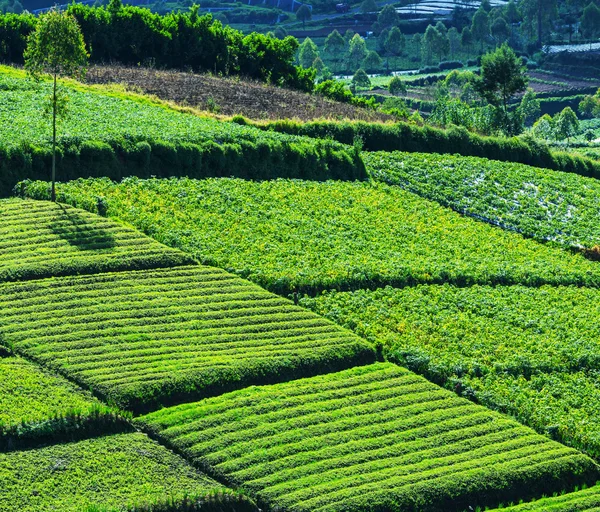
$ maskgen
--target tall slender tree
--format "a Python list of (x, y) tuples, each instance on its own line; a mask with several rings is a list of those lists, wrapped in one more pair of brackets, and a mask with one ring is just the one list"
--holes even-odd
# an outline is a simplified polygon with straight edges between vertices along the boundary
[(56, 201), (56, 164), (57, 118), (65, 116), (68, 98), (61, 88), (58, 82), (58, 77), (82, 78), (85, 74), (89, 55), (86, 50), (83, 36), (76, 19), (71, 15), (56, 9), (52, 9), (46, 14), (41, 16), (38, 21), (35, 30), (30, 34), (24, 55), (25, 67), (30, 76), (39, 81), (43, 75), (50, 75), (52, 79), (52, 93), (46, 106), (46, 112), (52, 116), (52, 180), (51, 197), (52, 201)]

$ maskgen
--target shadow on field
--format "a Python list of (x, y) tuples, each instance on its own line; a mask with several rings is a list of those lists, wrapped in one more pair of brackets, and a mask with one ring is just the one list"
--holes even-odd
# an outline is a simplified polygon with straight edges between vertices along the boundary
[(52, 220), (52, 232), (73, 246), (82, 251), (96, 251), (110, 249), (116, 246), (116, 242), (112, 234), (107, 231), (94, 219), (90, 219), (90, 215), (62, 205), (58, 204), (56, 214)]

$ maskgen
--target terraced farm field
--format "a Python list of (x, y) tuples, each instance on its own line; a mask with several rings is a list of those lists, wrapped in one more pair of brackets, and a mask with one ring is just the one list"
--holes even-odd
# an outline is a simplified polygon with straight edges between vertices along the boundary
[(589, 247), (600, 244), (600, 227), (597, 220), (600, 203), (600, 182), (596, 179), (512, 163), (494, 161), (480, 158), (449, 155), (392, 152), (363, 153), (363, 157), (372, 178), (391, 185), (395, 185), (460, 212), (540, 240), (550, 240), (566, 245), (581, 245)]
[[(104, 197), (108, 204), (108, 215), (128, 222), (165, 244), (182, 249), (202, 262), (233, 271), (275, 292), (286, 294), (298, 288), (300, 292), (314, 293), (326, 289), (355, 289), (386, 285), (405, 286), (423, 283), (451, 283), (463, 286), (475, 284), (523, 284), (537, 286), (544, 284), (574, 284), (597, 287), (600, 283), (600, 267), (581, 255), (550, 247), (463, 216), (397, 187), (359, 182), (315, 182), (288, 180), (254, 182), (237, 179), (189, 179), (143, 180), (132, 178), (116, 184), (107, 179), (80, 180), (60, 185), (61, 199), (93, 210), (96, 196)], [(47, 197), (47, 184), (39, 182), (26, 185), (26, 193), (37, 198)]]
[(314, 314), (235, 276), (215, 268), (191, 266), (169, 269), (111, 273), (85, 276), (0, 284), (0, 339), (16, 351), (68, 376), (84, 387), (93, 389), (98, 395), (124, 408), (137, 411), (234, 389), (250, 384), (275, 382), (372, 362), (376, 355), (371, 345), (353, 334)]
[[(42, 512), (57, 511), (66, 512), (127, 510), (127, 507), (140, 507), (156, 503), (183, 502), (185, 497), (204, 496), (217, 492), (228, 492), (223, 486), (203, 475), (189, 466), (184, 461), (141, 433), (115, 435), (73, 443), (62, 444), (31, 450), (0, 453), (0, 480), (2, 487), (0, 494), (0, 512)], [(244, 512), (257, 510), (250, 504), (232, 496), (231, 502), (239, 502), (237, 511)]]
[(320, 512), (382, 510), (425, 511), (451, 511), (540, 494), (561, 484), (572, 485), (578, 480), (595, 481), (597, 469), (590, 459), (502, 416), (456, 396), (395, 365), (383, 363), (277, 385), (250, 388), (198, 402), (160, 410), (135, 421), (178, 449), (200, 467), (208, 468), (257, 497), (261, 503), (283, 510)]
[(83, 410), (89, 410), (93, 405), (98, 403), (90, 394), (86, 394), (69, 382), (52, 374), (43, 371), (35, 365), (19, 357), (0, 358), (0, 435), (4, 429), (24, 423), (39, 422), (51, 418), (58, 413), (65, 414), (70, 411)]
[(546, 432), (596, 457), (600, 456), (600, 361), (598, 357), (600, 332), (597, 320), (600, 314), (598, 290), (573, 287), (556, 287), (528, 288), (519, 286), (458, 288), (446, 285), (399, 289), (388, 288), (372, 291), (363, 290), (352, 293), (327, 293), (314, 299), (304, 298), (303, 304), (374, 342), (383, 344), (392, 358), (433, 380), (469, 396), (475, 395), (479, 401), (508, 413), (542, 432)]
[(192, 263), (192, 258), (152, 240), (135, 230), (118, 223), (63, 204), (15, 199), (0, 201), (0, 282), (65, 275), (82, 274), (131, 269), (166, 267)]

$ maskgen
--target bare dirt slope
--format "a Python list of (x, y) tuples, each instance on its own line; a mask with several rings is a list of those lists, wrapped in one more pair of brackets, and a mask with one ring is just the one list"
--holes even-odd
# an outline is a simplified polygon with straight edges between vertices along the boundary
[(117, 66), (94, 66), (88, 72), (86, 82), (96, 84), (121, 83), (132, 89), (183, 105), (194, 107), (227, 116), (239, 114), (251, 119), (290, 119), (309, 120), (322, 118), (327, 119), (380, 120), (392, 120), (391, 116), (346, 104), (332, 101), (316, 95), (311, 95), (267, 85), (260, 82), (173, 71), (166, 71), (137, 67), (132, 68)]

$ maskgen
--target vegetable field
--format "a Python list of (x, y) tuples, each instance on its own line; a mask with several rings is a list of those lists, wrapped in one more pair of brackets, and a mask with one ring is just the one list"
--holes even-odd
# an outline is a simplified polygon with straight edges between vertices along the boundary
[(509, 413), (529, 425), (595, 456), (600, 456), (600, 365), (599, 352), (600, 328), (598, 324), (600, 314), (598, 290), (570, 287), (482, 287), (458, 288), (446, 286), (423, 286), (398, 290), (390, 288), (352, 293), (327, 293), (315, 299), (304, 299), (303, 304), (374, 342), (383, 343), (391, 358), (431, 379), (468, 396), (475, 396), (480, 402)]
[(0, 200), (0, 272), (0, 281), (10, 281), (63, 275), (84, 274), (109, 271), (163, 267), (192, 263), (191, 257), (171, 249), (146, 237), (137, 231), (115, 222), (66, 205), (16, 199), (12, 200)]
[[(475, 284), (523, 284), (535, 286), (546, 284), (572, 284), (594, 286), (600, 285), (600, 267), (581, 256), (553, 248), (465, 217), (396, 187), (358, 182), (315, 182), (282, 180), (253, 182), (236, 179), (192, 179), (144, 180), (132, 178), (116, 184), (107, 179), (79, 180), (59, 186), (59, 200), (94, 210), (96, 196), (103, 196), (108, 204), (108, 215), (130, 223), (165, 244), (182, 249), (204, 263), (228, 269), (273, 291), (285, 294), (296, 289), (310, 293), (333, 288), (345, 290), (386, 285), (403, 286), (425, 283), (451, 283), (463, 286)], [(25, 184), (25, 192), (36, 199), (48, 196), (46, 183)]]
[(319, 512), (371, 510), (449, 511), (542, 493), (562, 483), (572, 485), (578, 480), (594, 481), (598, 473), (594, 463), (579, 453), (541, 436), (511, 420), (456, 396), (397, 366), (384, 363), (278, 385), (250, 388), (199, 402), (161, 410), (136, 420), (194, 461), (197, 466), (210, 469), (254, 495), (264, 504), (287, 510)]
[(110, 402), (134, 411), (147, 410), (163, 404), (198, 398), (255, 383), (268, 383), (373, 362), (375, 354), (371, 345), (353, 334), (318, 316), (231, 274), (215, 268), (190, 266), (152, 271), (123, 272), (5, 284), (0, 286), (0, 330), (3, 341), (16, 351), (62, 373)]
[[(0, 497), (0, 512), (47, 512), (51, 511), (80, 512), (88, 507), (95, 506), (95, 510), (104, 510), (147, 505), (171, 499), (176, 503), (188, 496), (201, 496), (218, 491), (225, 492), (225, 488), (188, 466), (184, 461), (142, 434), (121, 434), (73, 443), (62, 444), (26, 451), (16, 451), (0, 454), (0, 479), (2, 486)], [(240, 512), (253, 509), (247, 504)]]
[(554, 172), (520, 164), (499, 162), (480, 158), (418, 153), (364, 153), (363, 157), (372, 178), (404, 189), (468, 215), (539, 240), (551, 240), (567, 245), (582, 245), (588, 247), (600, 244), (600, 227), (598, 223), (598, 212), (600, 208), (600, 183), (597, 179), (587, 178), (568, 173)]

